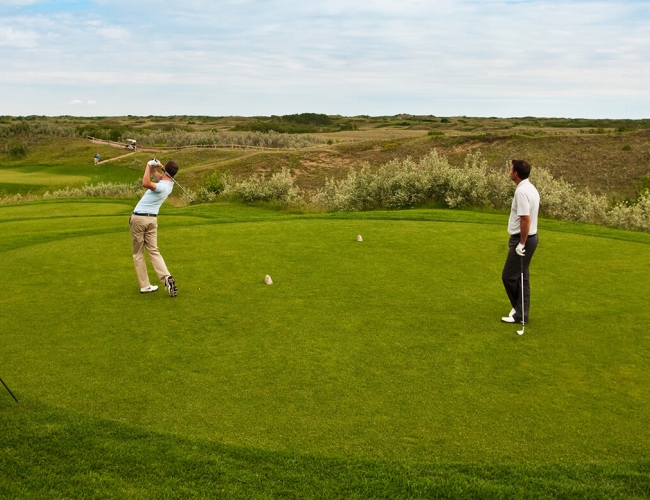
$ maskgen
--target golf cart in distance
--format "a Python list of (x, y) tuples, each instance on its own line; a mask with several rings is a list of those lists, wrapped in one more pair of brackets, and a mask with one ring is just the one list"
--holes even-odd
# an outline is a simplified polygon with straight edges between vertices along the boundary
[(136, 149), (136, 140), (130, 139), (128, 139), (126, 144), (125, 145), (125, 149), (130, 149), (135, 151)]

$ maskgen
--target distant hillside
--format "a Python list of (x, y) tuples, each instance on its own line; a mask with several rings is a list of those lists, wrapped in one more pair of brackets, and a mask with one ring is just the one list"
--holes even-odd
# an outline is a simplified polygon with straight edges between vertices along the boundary
[[(358, 168), (366, 162), (376, 167), (395, 158), (420, 157), (433, 149), (449, 157), (452, 163), (461, 163), (468, 152), (481, 151), (493, 168), (504, 168), (510, 158), (523, 158), (578, 186), (588, 187), (594, 192), (620, 198), (634, 196), (641, 186), (650, 187), (650, 120), (592, 120), (526, 117), (522, 118), (486, 118), (401, 115), (380, 117), (361, 116), (349, 117), (311, 113), (266, 117), (151, 116), (103, 117), (0, 117), (0, 168), (24, 169), (55, 164), (62, 170), (66, 159), (63, 144), (76, 152), (68, 154), (70, 168), (66, 175), (77, 174), (74, 165), (84, 162), (95, 146), (67, 146), (69, 140), (83, 141), (86, 135), (122, 142), (134, 134), (160, 147), (193, 144), (214, 145), (236, 139), (244, 144), (243, 134), (291, 133), (297, 140), (299, 136), (309, 140), (258, 141), (260, 145), (271, 145), (269, 150), (214, 150), (165, 152), (166, 157), (174, 156), (182, 163), (182, 176), (189, 185), (195, 185), (213, 171), (228, 171), (237, 176), (247, 176), (254, 172), (271, 172), (286, 168), (290, 169), (300, 187), (311, 190), (321, 187), (327, 177), (345, 176), (349, 168)], [(112, 162), (112, 169), (137, 169), (143, 159), (138, 154)], [(107, 149), (103, 151), (104, 158), (119, 155)]]

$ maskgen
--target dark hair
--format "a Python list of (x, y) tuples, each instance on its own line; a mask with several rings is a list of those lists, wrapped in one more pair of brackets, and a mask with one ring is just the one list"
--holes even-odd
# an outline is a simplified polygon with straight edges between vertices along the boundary
[(179, 170), (179, 166), (173, 161), (170, 161), (166, 163), (165, 167), (165, 171), (169, 176), (173, 178)]
[(522, 160), (512, 160), (512, 166), (513, 170), (517, 173), (519, 178), (523, 180), (528, 178), (530, 174), (531, 167), (526, 161)]

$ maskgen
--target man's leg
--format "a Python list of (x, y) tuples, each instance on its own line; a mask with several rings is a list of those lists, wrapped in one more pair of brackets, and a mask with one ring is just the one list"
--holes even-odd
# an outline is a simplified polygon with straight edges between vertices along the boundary
[[(538, 234), (528, 237), (525, 245), (524, 270), (524, 301), (525, 305), (524, 312), (524, 322), (528, 323), (529, 319), (530, 301), (530, 293), (529, 270), (530, 263), (538, 243)], [(514, 316), (517, 321), (521, 322), (521, 298), (519, 300), (520, 305), (518, 310)], [(519, 288), (518, 292), (520, 297), (521, 297), (521, 283), (519, 283)], [(521, 276), (518, 281), (521, 282)]]
[(511, 236), (508, 243), (509, 250), (502, 273), (502, 279), (506, 293), (514, 311), (520, 311), (521, 295), (519, 285), (521, 271), (520, 258), (516, 253), (515, 249), (519, 241), (518, 235), (513, 237)]
[(139, 284), (141, 289), (145, 288), (150, 286), (144, 255), (145, 232), (146, 228), (142, 221), (143, 217), (131, 216), (129, 221), (133, 250), (133, 256), (134, 264)]
[[(502, 274), (502, 280), (508, 297), (515, 312), (513, 316), (516, 322), (521, 322), (522, 314), (521, 269), (521, 257), (516, 253), (515, 249), (520, 240), (518, 235), (510, 238), (509, 243), (509, 250)], [(537, 247), (538, 241), (538, 236), (534, 235), (527, 238), (525, 249), (524, 264), (524, 321), (528, 323), (530, 304), (529, 265)]]
[(164, 283), (166, 277), (170, 275), (163, 258), (157, 246), (157, 222), (156, 218), (149, 218), (151, 219), (147, 225), (144, 235), (144, 244), (150, 257), (152, 265), (160, 281)]

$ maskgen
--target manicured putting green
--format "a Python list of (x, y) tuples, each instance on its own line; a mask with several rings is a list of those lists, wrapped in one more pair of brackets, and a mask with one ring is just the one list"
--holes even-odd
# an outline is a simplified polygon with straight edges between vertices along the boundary
[[(498, 320), (510, 310), (500, 280), (507, 239), (504, 216), (430, 210), (344, 215), (292, 215), (229, 205), (164, 208), (160, 218), (159, 245), (181, 289), (176, 300), (159, 293), (139, 295), (132, 263), (127, 222), (130, 205), (117, 203), (46, 203), (17, 207), (0, 207), (0, 225), (7, 236), (3, 259), (3, 306), (0, 312), (4, 345), (0, 355), (1, 374), (37, 421), (41, 407), (76, 418), (112, 422), (158, 435), (191, 439), (199, 442), (298, 455), (441, 464), (616, 464), (647, 460), (650, 440), (650, 335), (650, 298), (643, 292), (650, 262), (647, 235), (598, 230), (607, 237), (587, 235), (587, 228), (542, 221), (539, 248), (532, 265), (532, 317), (523, 337)], [(0, 411), (8, 411), (14, 401), (0, 397)], [(273, 286), (263, 284), (266, 273), (273, 277)]]
[(89, 182), (91, 178), (86, 176), (74, 175), (64, 175), (45, 172), (23, 172), (15, 170), (6, 169), (2, 169), (2, 176), (0, 180), (2, 184), (40, 185), (42, 186), (57, 185), (70, 185), (81, 184), (85, 182)]

